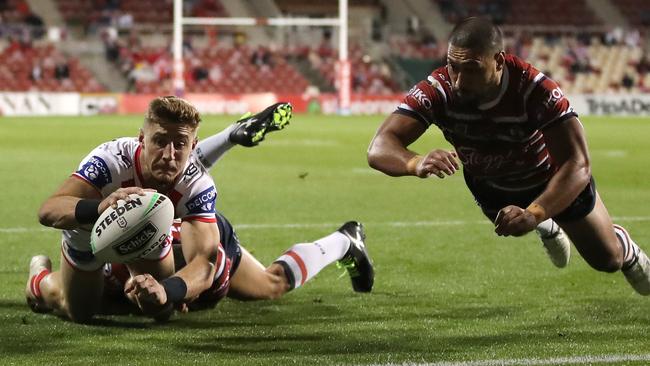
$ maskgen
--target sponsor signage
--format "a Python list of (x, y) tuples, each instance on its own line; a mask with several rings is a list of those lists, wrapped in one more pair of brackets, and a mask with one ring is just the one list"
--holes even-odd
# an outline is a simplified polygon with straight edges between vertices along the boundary
[[(341, 106), (339, 96), (332, 93), (316, 95), (262, 93), (242, 94), (226, 94), (188, 93), (184, 97), (194, 104), (202, 114), (221, 114), (240, 115), (248, 111), (260, 111), (269, 105), (279, 101), (287, 101), (293, 104), (295, 113), (305, 113), (309, 111), (318, 111), (324, 114), (337, 114), (343, 109), (354, 115), (368, 115), (373, 114), (386, 115), (393, 112), (406, 94), (376, 95), (367, 95), (351, 94), (348, 107)], [(0, 92), (0, 114), (6, 116), (84, 115), (107, 114), (144, 114), (150, 101), (158, 95), (151, 94), (113, 94), (109, 93), (99, 94), (20, 92)], [(567, 96), (571, 104), (579, 115), (650, 116), (650, 94), (577, 94)], [(431, 102), (415, 89), (411, 95), (425, 105)]]

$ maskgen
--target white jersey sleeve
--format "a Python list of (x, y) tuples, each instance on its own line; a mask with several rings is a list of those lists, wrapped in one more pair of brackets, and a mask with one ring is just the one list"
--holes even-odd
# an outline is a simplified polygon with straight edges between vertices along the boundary
[(178, 182), (174, 191), (170, 192), (170, 197), (176, 205), (176, 217), (184, 221), (198, 220), (204, 222), (216, 222), (215, 207), (217, 192), (214, 181), (206, 169), (198, 160), (199, 159), (192, 153), (182, 177)]
[(136, 138), (120, 138), (102, 144), (90, 152), (82, 161), (73, 176), (83, 180), (95, 187), (100, 194), (105, 197), (122, 186), (123, 182), (133, 179), (133, 156), (139, 144)]

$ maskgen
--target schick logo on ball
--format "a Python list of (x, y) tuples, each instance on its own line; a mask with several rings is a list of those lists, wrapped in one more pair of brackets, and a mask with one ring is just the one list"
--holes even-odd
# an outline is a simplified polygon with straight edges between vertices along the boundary
[(198, 194), (192, 198), (185, 204), (187, 209), (189, 213), (197, 214), (206, 213), (214, 213), (215, 203), (217, 193), (215, 188), (212, 185), (211, 187)]
[(142, 229), (130, 238), (124, 242), (113, 247), (116, 252), (120, 255), (127, 255), (137, 251), (145, 245), (149, 240), (155, 236), (157, 232), (157, 228), (150, 222), (148, 222), (143, 229)]

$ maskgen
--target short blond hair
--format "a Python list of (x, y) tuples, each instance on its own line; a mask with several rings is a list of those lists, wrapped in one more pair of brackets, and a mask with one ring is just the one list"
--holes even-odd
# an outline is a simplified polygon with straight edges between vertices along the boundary
[(155, 98), (151, 101), (145, 116), (145, 123), (167, 123), (188, 125), (193, 128), (197, 128), (201, 120), (200, 114), (194, 106), (184, 99), (174, 96), (163, 96)]

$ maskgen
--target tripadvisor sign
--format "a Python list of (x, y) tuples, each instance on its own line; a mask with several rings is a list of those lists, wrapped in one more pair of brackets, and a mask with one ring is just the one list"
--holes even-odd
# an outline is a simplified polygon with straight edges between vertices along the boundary
[(613, 94), (611, 95), (599, 94), (593, 95), (576, 95), (568, 96), (570, 102), (576, 112), (580, 115), (608, 115), (631, 116), (650, 116), (650, 95), (640, 94), (623, 94), (619, 95)]

